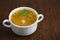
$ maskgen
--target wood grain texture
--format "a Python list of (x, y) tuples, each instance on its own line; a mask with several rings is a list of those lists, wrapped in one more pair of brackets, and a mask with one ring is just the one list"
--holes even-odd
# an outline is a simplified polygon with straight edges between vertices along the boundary
[[(60, 40), (60, 0), (0, 0), (0, 40)], [(44, 19), (42, 22), (38, 23), (38, 27), (36, 31), (36, 32), (29, 36), (24, 37), (18, 36), (13, 33), (10, 28), (7, 28), (2, 25), (2, 21), (5, 19), (8, 19), (8, 16), (11, 11), (12, 10), (17, 7), (21, 7), (22, 6), (26, 6), (31, 7), (38, 11), (39, 15), (40, 13), (44, 15), (45, 18)]]

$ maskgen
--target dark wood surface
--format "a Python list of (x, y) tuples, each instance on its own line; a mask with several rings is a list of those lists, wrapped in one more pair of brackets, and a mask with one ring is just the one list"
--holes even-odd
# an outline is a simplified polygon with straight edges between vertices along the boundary
[[(0, 40), (60, 40), (60, 0), (0, 0)], [(24, 37), (18, 36), (13, 33), (10, 28), (7, 28), (2, 25), (2, 21), (5, 19), (9, 19), (8, 18), (9, 13), (15, 8), (20, 7), (23, 6), (31, 7), (37, 10), (39, 14), (40, 14), (40, 13), (44, 15), (45, 18), (44, 19), (42, 22), (38, 23), (38, 27), (36, 31), (36, 32), (29, 36)]]

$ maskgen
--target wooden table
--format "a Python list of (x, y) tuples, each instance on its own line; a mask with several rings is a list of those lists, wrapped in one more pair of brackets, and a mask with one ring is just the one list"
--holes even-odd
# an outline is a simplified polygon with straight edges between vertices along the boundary
[[(40, 1), (36, 0), (0, 0), (0, 40), (60, 40), (60, 0), (38, 0)], [(31, 7), (37, 10), (39, 14), (40, 14), (40, 13), (44, 15), (44, 20), (42, 22), (38, 23), (38, 27), (36, 31), (36, 32), (29, 36), (24, 37), (18, 36), (13, 33), (10, 28), (7, 28), (2, 25), (2, 21), (5, 19), (9, 19), (8, 18), (9, 13), (15, 8), (20, 7), (23, 6)]]

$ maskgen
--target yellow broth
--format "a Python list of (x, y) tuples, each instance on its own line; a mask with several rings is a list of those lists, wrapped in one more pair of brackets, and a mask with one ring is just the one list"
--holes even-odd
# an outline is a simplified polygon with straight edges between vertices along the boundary
[(27, 12), (28, 14), (24, 16), (25, 15), (20, 15), (20, 13), (24, 10), (19, 10), (15, 12), (11, 17), (11, 21), (15, 24), (21, 26), (27, 26), (32, 24), (37, 20), (37, 16), (36, 15), (33, 11), (27, 10)]

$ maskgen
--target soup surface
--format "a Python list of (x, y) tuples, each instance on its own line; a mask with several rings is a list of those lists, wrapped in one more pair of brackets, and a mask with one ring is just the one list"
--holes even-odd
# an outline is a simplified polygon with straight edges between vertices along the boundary
[(32, 24), (37, 20), (37, 16), (36, 15), (33, 11), (24, 9), (23, 10), (19, 10), (14, 13), (11, 17), (11, 21), (15, 24), (21, 26), (27, 26)]

